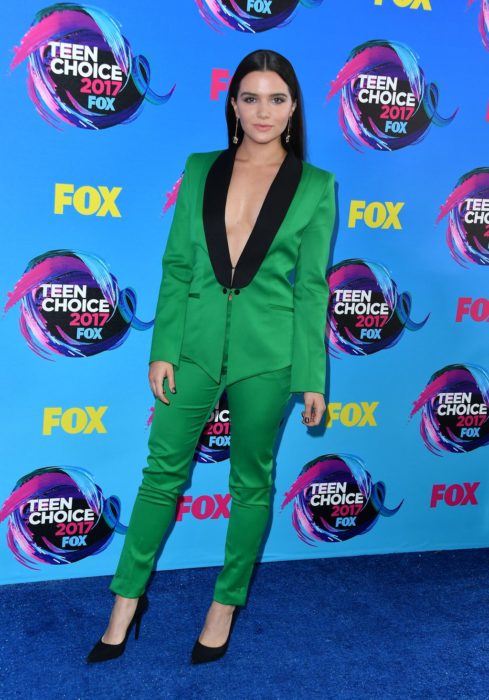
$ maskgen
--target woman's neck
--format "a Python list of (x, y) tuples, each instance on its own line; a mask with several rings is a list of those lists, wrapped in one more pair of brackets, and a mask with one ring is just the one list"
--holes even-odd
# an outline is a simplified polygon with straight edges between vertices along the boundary
[(278, 139), (266, 144), (261, 144), (254, 142), (245, 135), (243, 140), (237, 150), (237, 156), (239, 160), (247, 162), (252, 165), (261, 166), (273, 165), (283, 160), (287, 153)]

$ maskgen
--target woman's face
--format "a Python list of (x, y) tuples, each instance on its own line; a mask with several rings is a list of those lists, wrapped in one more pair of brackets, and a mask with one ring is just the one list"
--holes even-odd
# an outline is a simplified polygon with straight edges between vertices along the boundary
[(240, 120), (245, 136), (257, 143), (268, 143), (279, 138), (287, 127), (288, 121), (296, 107), (296, 102), (293, 103), (287, 83), (274, 71), (252, 71), (241, 80), (238, 92), (237, 99), (231, 98), (231, 102), (236, 115)]

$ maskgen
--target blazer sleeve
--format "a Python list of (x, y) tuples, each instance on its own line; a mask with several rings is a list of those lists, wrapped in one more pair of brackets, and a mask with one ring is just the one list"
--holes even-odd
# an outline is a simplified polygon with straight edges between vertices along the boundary
[(335, 179), (333, 173), (327, 173), (328, 177), (315, 210), (309, 223), (303, 231), (296, 268), (294, 288), (294, 318), (291, 377), (291, 392), (313, 392), (324, 393), (326, 376), (326, 360), (325, 337), (329, 289), (326, 279), (326, 269), (329, 257), (332, 233), (336, 214), (334, 183)]
[(162, 261), (162, 276), (157, 303), (151, 346), (149, 362), (161, 360), (178, 365), (183, 337), (185, 319), (188, 300), (188, 292), (193, 273), (192, 248), (190, 236), (191, 196), (191, 185), (190, 176), (192, 153), (186, 160), (184, 172), (178, 193), (173, 217)]

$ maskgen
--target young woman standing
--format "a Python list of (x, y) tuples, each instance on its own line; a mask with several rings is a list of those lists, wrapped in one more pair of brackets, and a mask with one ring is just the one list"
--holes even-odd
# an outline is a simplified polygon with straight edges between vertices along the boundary
[(304, 393), (303, 421), (307, 426), (319, 425), (325, 409), (324, 395), (326, 362), (324, 340), (328, 292), (325, 276), (335, 215), (334, 175), (303, 161), (303, 129), (300, 88), (292, 65), (278, 53), (261, 49), (246, 56), (238, 66), (230, 83), (226, 106), (229, 145), (227, 149), (188, 156), (163, 261), (163, 276), (159, 293), (150, 358), (149, 383), (156, 400), (149, 444), (149, 455), (128, 528), (118, 568), (110, 586), (116, 598), (107, 630), (86, 659), (90, 662), (106, 660), (121, 655), (133, 624), (137, 631), (146, 606), (145, 590), (162, 538), (174, 518), (177, 499), (186, 480), (201, 431), (220, 394), (226, 389), (232, 424), (230, 487), (232, 503), (226, 541), (224, 566), (218, 576), (205, 624), (192, 652), (193, 663), (216, 660), (226, 652), (235, 613), (245, 603), (253, 566), (269, 519), (274, 442), (291, 392)]

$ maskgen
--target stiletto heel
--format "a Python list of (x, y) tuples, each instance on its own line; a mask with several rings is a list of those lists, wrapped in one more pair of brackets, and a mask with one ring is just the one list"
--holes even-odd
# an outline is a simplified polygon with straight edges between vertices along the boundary
[(135, 640), (139, 638), (140, 629), (142, 617), (148, 608), (148, 602), (146, 594), (143, 594), (138, 600), (137, 606), (133, 617), (127, 628), (125, 636), (122, 642), (118, 644), (108, 644), (102, 641), (102, 638), (97, 642), (88, 655), (86, 659), (88, 663), (100, 662), (110, 660), (119, 657), (124, 653), (129, 635), (133, 627), (135, 631)]
[(192, 664), (206, 663), (217, 660), (223, 657), (227, 651), (229, 644), (233, 628), (240, 610), (240, 607), (235, 607), (232, 616), (230, 630), (226, 642), (222, 645), (218, 647), (209, 647), (203, 644), (197, 639), (193, 647), (191, 659)]
[(137, 619), (135, 622), (135, 640), (138, 640), (139, 638), (141, 623), (142, 617), (142, 613)]

